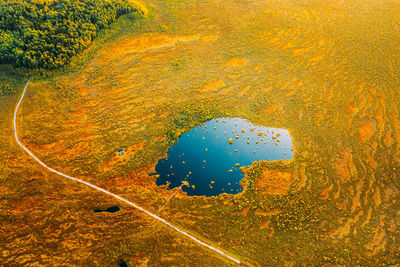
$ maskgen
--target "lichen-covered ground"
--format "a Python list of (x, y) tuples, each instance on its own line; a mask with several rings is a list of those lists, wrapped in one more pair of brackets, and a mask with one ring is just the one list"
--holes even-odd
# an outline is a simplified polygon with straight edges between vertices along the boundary
[[(94, 43), (84, 67), (46, 80), (34, 78), (21, 108), (19, 122), (22, 141), (41, 159), (55, 169), (91, 182), (156, 212), (173, 192), (155, 185), (154, 166), (180, 134), (212, 117), (227, 115), (244, 118), (256, 124), (289, 129), (294, 141), (295, 155), (291, 162), (260, 162), (245, 170), (244, 192), (238, 195), (223, 194), (217, 197), (189, 197), (180, 191), (159, 215), (195, 236), (220, 248), (251, 266), (344, 265), (400, 265), (400, 99), (398, 95), (400, 88), (400, 3), (386, 0), (316, 1), (243, 0), (233, 1), (206, 0), (202, 1), (157, 0), (145, 2), (151, 13), (148, 18), (135, 22), (127, 15), (103, 34), (110, 37)], [(105, 195), (46, 171), (18, 147), (13, 139), (12, 114), (25, 80), (20, 78), (16, 95), (1, 96), (0, 103), (0, 158), (0, 263), (6, 265), (112, 265), (122, 258), (136, 266), (229, 266), (233, 263), (196, 244), (133, 208), (128, 207)], [(115, 213), (92, 213), (93, 209), (119, 205), (123, 209)], [(121, 158), (115, 152), (125, 147), (125, 155)]]

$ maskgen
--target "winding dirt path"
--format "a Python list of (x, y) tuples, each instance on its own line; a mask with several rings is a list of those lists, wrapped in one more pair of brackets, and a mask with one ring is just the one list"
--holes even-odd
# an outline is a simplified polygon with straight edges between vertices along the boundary
[(14, 113), (14, 131), (15, 139), (19, 146), (24, 150), (36, 161), (48, 170), (61, 176), (68, 179), (73, 180), (80, 183), (88, 186), (102, 192), (115, 198), (141, 211), (159, 221), (178, 232), (193, 240), (195, 242), (237, 263), (238, 264), (242, 264), (239, 260), (228, 255), (222, 251), (208, 244), (201, 241), (195, 237), (180, 229), (158, 216), (135, 204), (123, 198), (104, 189), (92, 184), (87, 182), (70, 176), (60, 172), (48, 166), (38, 158), (27, 148), (21, 142), (18, 137), (17, 124), (17, 116), (19, 107), (24, 97), (31, 78), (30, 77), (26, 84), (22, 94), (16, 106)]

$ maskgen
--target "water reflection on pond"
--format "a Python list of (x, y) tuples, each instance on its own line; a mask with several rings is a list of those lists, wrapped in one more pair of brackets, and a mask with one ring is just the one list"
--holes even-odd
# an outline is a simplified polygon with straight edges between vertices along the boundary
[(246, 120), (239, 118), (221, 118), (211, 120), (198, 127), (193, 128), (190, 132), (182, 134), (177, 143), (167, 151), (167, 157), (159, 160), (156, 166), (156, 172), (159, 176), (156, 182), (158, 186), (170, 182), (169, 189), (180, 186), (183, 181), (189, 182), (189, 186), (183, 186), (182, 190), (189, 195), (199, 195), (214, 196), (224, 192), (235, 194), (244, 190), (238, 183), (245, 176), (239, 169), (243, 166), (249, 166), (255, 161), (264, 160), (268, 161), (281, 159), (286, 160), (291, 159), (293, 155), (292, 142), (289, 132), (285, 129), (256, 126)]

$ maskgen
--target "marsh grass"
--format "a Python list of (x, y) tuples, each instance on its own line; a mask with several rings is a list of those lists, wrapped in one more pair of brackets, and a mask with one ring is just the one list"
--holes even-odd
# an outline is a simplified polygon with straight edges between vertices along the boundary
[[(242, 1), (220, 4), (216, 1), (159, 1), (148, 2), (149, 18), (132, 21), (130, 15), (122, 17), (99, 37), (70, 71), (33, 83), (21, 110), (21, 131), (25, 143), (46, 162), (58, 169), (94, 182), (156, 211), (172, 193), (164, 187), (157, 187), (153, 175), (155, 164), (183, 133), (211, 118), (227, 116), (240, 117), (264, 126), (289, 129), (294, 141), (295, 155), (289, 166), (259, 162), (244, 170), (246, 176), (240, 183), (247, 189), (236, 195), (224, 194), (210, 198), (176, 195), (163, 212), (164, 218), (210, 241), (247, 262), (262, 265), (318, 265), (331, 264), (376, 266), (395, 263), (400, 254), (398, 223), (399, 186), (398, 169), (400, 146), (399, 97), (399, 46), (393, 46), (400, 38), (395, 21), (398, 17), (387, 1), (377, 3), (354, 0), (345, 2), (292, 1), (288, 2)], [(64, 183), (54, 190), (55, 177), (48, 177), (12, 146), (9, 116), (16, 98), (11, 95), (3, 106), (3, 145), (11, 148), (1, 152), (6, 164), (2, 170), (5, 204), (18, 199), (22, 208), (29, 203), (44, 203), (39, 200), (22, 201), (14, 191), (18, 190), (24, 195), (41, 193), (53, 208), (44, 218), (56, 225), (70, 225), (73, 217), (85, 231), (70, 229), (74, 236), (63, 234), (54, 238), (73, 245), (73, 240), (81, 240), (75, 251), (84, 251), (86, 261), (74, 258), (75, 263), (94, 263), (99, 259), (110, 266), (123, 254), (135, 255), (132, 251), (142, 252), (149, 265), (172, 265), (177, 262), (189, 265), (195, 261), (203, 265), (213, 264), (218, 266), (231, 264), (200, 250), (185, 239), (174, 235), (133, 211), (97, 220), (87, 214), (76, 202), (89, 209), (103, 198), (80, 188), (71, 189)], [(263, 167), (281, 168), (291, 173), (293, 181), (286, 195), (266, 194), (254, 187)], [(13, 251), (13, 244), (26, 254), (43, 242), (48, 242), (41, 208), (31, 207), (34, 212), (25, 215), (33, 223), (28, 227), (22, 227), (21, 233), (38, 233), (29, 246), (19, 239), (8, 238), (3, 251)], [(101, 169), (115, 154), (119, 148), (136, 147), (108, 170)], [(10, 217), (4, 229), (13, 229), (11, 219), (24, 225), (23, 209)], [(156, 47), (139, 53), (137, 43)], [(30, 194), (25, 184), (32, 177), (36, 178)], [(227, 65), (232, 58), (238, 58), (247, 64)], [(82, 247), (96, 238), (97, 247)], [(31, 263), (42, 254), (34, 249)], [(62, 254), (63, 248), (54, 249), (67, 260), (72, 256)], [(94, 231), (104, 232), (104, 235), (84, 236)], [(127, 233), (113, 240), (116, 232)], [(67, 216), (64, 211), (67, 207), (73, 210)], [(9, 259), (19, 264), (23, 259)], [(126, 50), (117, 49), (125, 44)]]

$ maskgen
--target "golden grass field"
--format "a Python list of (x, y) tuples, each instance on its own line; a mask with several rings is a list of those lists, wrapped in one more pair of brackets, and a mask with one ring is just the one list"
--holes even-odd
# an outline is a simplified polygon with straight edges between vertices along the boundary
[[(190, 1), (147, 0), (145, 4), (149, 10), (148, 17), (135, 22), (130, 15), (124, 17), (89, 48), (82, 66), (47, 79), (33, 78), (19, 115), (20, 138), (36, 155), (54, 169), (100, 186), (156, 213), (172, 193), (163, 186), (156, 186), (153, 172), (158, 159), (163, 157), (178, 135), (201, 123), (202, 119), (218, 114), (244, 118), (256, 124), (288, 129), (294, 141), (295, 153), (291, 162), (259, 162), (246, 169), (242, 184), (246, 189), (238, 195), (223, 194), (216, 197), (195, 197), (179, 192), (159, 215), (175, 225), (225, 251), (250, 266), (355, 266), (400, 265), (400, 96), (400, 2), (384, 0), (315, 1), (253, 0), (222, 1), (218, 0)], [(137, 266), (235, 266), (231, 262), (203, 248), (138, 211), (123, 205), (110, 197), (46, 171), (19, 148), (13, 138), (12, 119), (14, 108), (27, 77), (19, 77), (16, 95), (0, 96), (0, 193), (0, 265), (113, 266), (121, 257)], [(119, 204), (123, 210), (115, 213), (92, 213), (94, 208), (105, 208)], [(120, 158), (115, 152), (124, 147), (126, 154)], [(182, 125), (175, 123), (189, 118), (193, 119)]]

